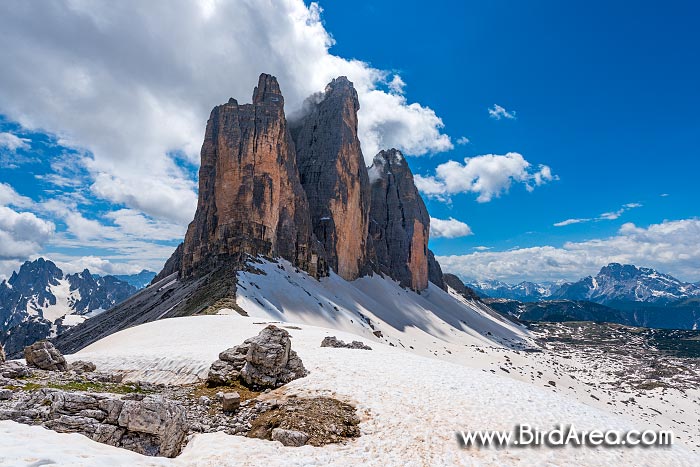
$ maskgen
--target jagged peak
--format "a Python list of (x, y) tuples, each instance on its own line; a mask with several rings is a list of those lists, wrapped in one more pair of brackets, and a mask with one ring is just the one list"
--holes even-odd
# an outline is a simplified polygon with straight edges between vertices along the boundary
[(395, 148), (380, 151), (375, 157), (374, 160), (376, 162), (379, 160), (381, 164), (385, 161), (389, 163), (390, 166), (407, 166), (406, 160), (401, 151)]
[(262, 73), (259, 78), (258, 85), (255, 87), (253, 95), (253, 104), (270, 103), (275, 103), (283, 107), (284, 101), (277, 79), (273, 76), (265, 73)]

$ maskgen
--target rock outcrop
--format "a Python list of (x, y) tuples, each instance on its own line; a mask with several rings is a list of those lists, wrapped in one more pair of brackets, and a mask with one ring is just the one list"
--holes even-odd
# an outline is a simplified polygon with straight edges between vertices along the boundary
[(32, 374), (31, 370), (24, 364), (20, 362), (16, 361), (3, 362), (5, 363), (0, 364), (0, 377), (3, 378), (14, 379), (26, 377)]
[(280, 256), (315, 275), (319, 272), (320, 252), (313, 238), (308, 203), (299, 180), (294, 144), (288, 129), (284, 112), (284, 100), (277, 81), (272, 75), (262, 74), (254, 91), (252, 104), (239, 104), (233, 97), (227, 103), (214, 108), (209, 119), (201, 152), (201, 164), (199, 174), (199, 198), (195, 216), (187, 231), (181, 253), (180, 273), (184, 277), (202, 275), (230, 262), (240, 264), (246, 255)]
[(4, 349), (4, 347), (1, 343), (0, 345), (0, 363), (4, 363), (6, 360), (6, 355)]
[(238, 380), (249, 386), (264, 388), (276, 388), (293, 380), (306, 376), (307, 372), (301, 360), (295, 351), (291, 349), (291, 340), (288, 332), (273, 325), (269, 325), (256, 336), (245, 340), (242, 344), (226, 350), (219, 354), (219, 360), (215, 361), (210, 368), (207, 380), (208, 384), (215, 386), (230, 384)]
[(352, 83), (344, 76), (335, 79), (328, 84), (323, 95), (313, 96), (306, 104), (306, 115), (299, 121), (294, 123), (292, 132), (294, 136), (300, 179), (308, 199), (315, 236), (324, 246), (329, 266), (339, 275), (347, 280), (354, 280), (366, 271), (366, 260), (370, 197), (368, 176), (358, 136), (358, 122), (357, 113), (360, 107), (358, 97)]
[(354, 349), (369, 350), (373, 349), (371, 347), (359, 341), (353, 341), (349, 344), (343, 341), (338, 339), (334, 336), (328, 336), (323, 339), (321, 343), (321, 347), (344, 348)]
[(28, 366), (32, 366), (43, 370), (60, 371), (68, 371), (68, 366), (66, 361), (62, 354), (57, 350), (51, 342), (43, 340), (45, 341), (38, 341), (24, 349), (24, 356)]
[(407, 163), (400, 151), (392, 149), (377, 153), (369, 170), (372, 196), (371, 200), (369, 233), (371, 237), (374, 251), (373, 265), (376, 271), (398, 280), (404, 286), (417, 291), (427, 288), (429, 275), (428, 258), (428, 246), (430, 220), (426, 207), (413, 181), (413, 176)]
[(107, 394), (77, 393), (45, 388), (27, 394), (10, 410), (0, 410), (0, 419), (10, 419), (20, 423), (33, 424), (39, 423), (49, 429), (63, 433), (80, 433), (95, 441), (118, 447), (122, 447), (149, 456), (175, 457), (179, 454), (188, 432), (186, 412), (180, 405), (156, 396), (144, 396), (133, 395), (120, 397)]

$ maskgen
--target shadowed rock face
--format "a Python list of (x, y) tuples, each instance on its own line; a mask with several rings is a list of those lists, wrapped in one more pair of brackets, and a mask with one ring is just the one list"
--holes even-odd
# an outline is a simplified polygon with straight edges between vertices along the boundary
[(297, 160), (301, 181), (309, 202), (314, 233), (324, 247), (330, 267), (346, 280), (354, 280), (365, 272), (370, 199), (369, 182), (357, 132), (359, 103), (357, 94), (351, 82), (345, 77), (339, 77), (328, 84), (322, 98), (318, 103), (307, 101), (308, 114), (294, 125), (293, 133), (297, 152)]
[(399, 281), (404, 286), (417, 290), (425, 289), (428, 285), (428, 262), (429, 216), (424, 203), (414, 183), (412, 174), (401, 152), (395, 149), (381, 151), (374, 159), (373, 164), (369, 169), (369, 176), (371, 183), (371, 200), (369, 233), (372, 241), (374, 267), (378, 271)]
[(253, 95), (253, 103), (241, 105), (233, 98), (227, 103), (214, 108), (209, 119), (201, 152), (201, 165), (199, 173), (199, 200), (194, 220), (189, 226), (181, 252), (181, 275), (187, 277), (207, 272), (227, 261), (241, 259), (243, 254), (280, 256), (315, 274), (318, 257), (312, 234), (308, 204), (299, 180), (293, 141), (287, 127), (284, 111), (284, 101), (275, 77), (262, 73)]
[(430, 250), (428, 250), (428, 271), (429, 281), (441, 288), (441, 289), (446, 290), (446, 285), (445, 281), (443, 277), (443, 273), (440, 265), (436, 259), (433, 252)]

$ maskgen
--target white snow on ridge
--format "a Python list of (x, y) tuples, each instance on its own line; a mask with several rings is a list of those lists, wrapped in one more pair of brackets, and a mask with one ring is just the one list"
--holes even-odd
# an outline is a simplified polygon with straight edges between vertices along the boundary
[[(27, 303), (26, 313), (31, 316), (41, 316), (50, 322), (54, 322), (58, 319), (71, 314), (75, 313), (75, 303), (81, 299), (80, 290), (70, 290), (70, 282), (66, 279), (59, 279), (57, 285), (49, 285), (47, 292), (51, 293), (56, 299), (56, 304), (50, 304), (47, 300), (42, 303), (38, 303), (37, 296), (32, 297)], [(76, 324), (82, 320), (68, 320)]]
[[(83, 439), (77, 442), (74, 435), (57, 434), (37, 427), (24, 427), (11, 422), (0, 422), (0, 465), (27, 465), (46, 458), (60, 465), (83, 466), (103, 465), (236, 466), (427, 466), (691, 466), (698, 465), (700, 458), (679, 444), (667, 449), (546, 448), (488, 449), (461, 449), (456, 440), (455, 431), (485, 429), (508, 430), (518, 423), (528, 423), (543, 429), (550, 429), (557, 423), (573, 423), (579, 430), (647, 428), (549, 390), (482, 370), (419, 356), (394, 347), (359, 338), (373, 347), (372, 351), (326, 348), (319, 345), (324, 336), (334, 335), (344, 340), (358, 339), (356, 335), (305, 325), (282, 325), (291, 333), (293, 346), (310, 372), (307, 376), (270, 393), (266, 397), (283, 398), (293, 394), (300, 396), (329, 396), (355, 404), (361, 419), (361, 437), (345, 444), (317, 447), (285, 448), (278, 443), (217, 433), (195, 435), (181, 455), (173, 460), (148, 458)], [(172, 371), (187, 371), (180, 362), (186, 360), (208, 366), (220, 351), (258, 333), (267, 323), (257, 318), (230, 315), (165, 319), (128, 329), (110, 336), (69, 357), (92, 360), (102, 369), (109, 367), (147, 372), (170, 361)], [(479, 355), (472, 347), (463, 347), (464, 351)]]
[[(329, 277), (318, 280), (302, 272), (297, 272), (291, 264), (285, 261), (274, 263), (251, 264), (265, 273), (238, 272), (237, 304), (251, 316), (275, 320), (308, 324), (351, 332), (369, 339), (382, 341), (426, 355), (436, 355), (452, 345), (531, 346), (531, 341), (525, 329), (454, 293), (450, 294), (431, 283), (427, 289), (418, 293), (402, 288), (393, 280), (376, 275), (347, 282), (332, 272)], [(232, 309), (222, 313), (236, 313)]]

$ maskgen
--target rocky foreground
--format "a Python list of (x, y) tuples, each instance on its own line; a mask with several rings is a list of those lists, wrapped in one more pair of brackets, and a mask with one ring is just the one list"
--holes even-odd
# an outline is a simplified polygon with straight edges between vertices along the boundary
[(265, 395), (291, 381), (308, 375), (301, 360), (291, 348), (289, 334), (283, 329), (270, 325), (256, 336), (220, 353), (220, 359), (213, 363), (206, 383), (175, 386), (144, 383), (123, 383), (120, 373), (100, 372), (93, 363), (78, 360), (69, 365), (61, 354), (47, 341), (40, 341), (25, 349), (26, 365), (16, 361), (4, 362), (4, 352), (0, 356), (0, 419), (41, 426), (60, 433), (80, 433), (95, 441), (150, 456), (177, 457), (191, 434), (220, 432), (277, 441), (287, 446), (321, 445), (359, 436), (358, 419), (353, 406), (328, 397), (308, 398), (288, 398), (260, 400), (260, 395)]

